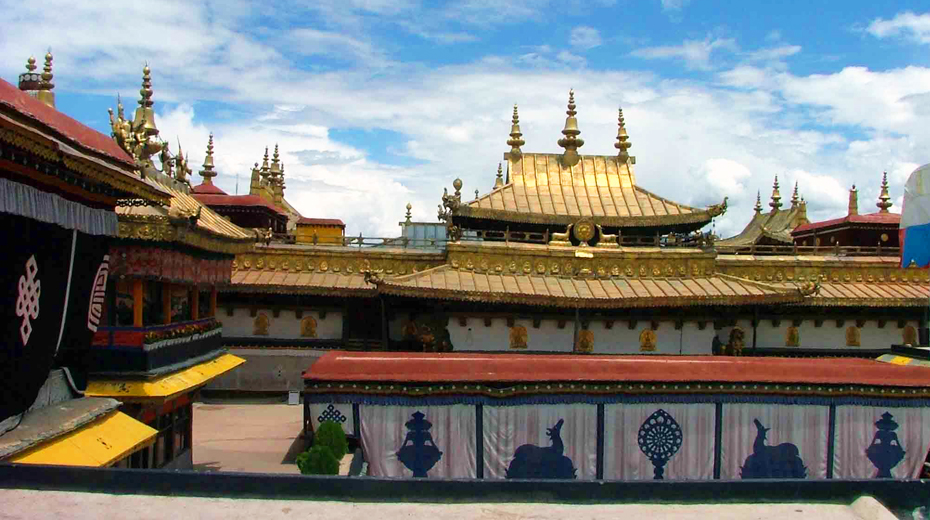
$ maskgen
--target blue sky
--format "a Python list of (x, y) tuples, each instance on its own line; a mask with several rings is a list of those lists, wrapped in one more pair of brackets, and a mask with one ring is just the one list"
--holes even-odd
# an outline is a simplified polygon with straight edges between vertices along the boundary
[(776, 174), (786, 199), (796, 181), (814, 220), (843, 215), (851, 184), (860, 186), (860, 212), (873, 212), (882, 171), (887, 169), (898, 208), (904, 179), (918, 165), (930, 161), (930, 10), (920, 2), (714, 2), (698, 0), (575, 0), (424, 2), (413, 0), (364, 0), (266, 2), (187, 0), (155, 3), (47, 1), (33, 4), (0, 0), (5, 19), (0, 21), (1, 77), (13, 83), (29, 55), (41, 56), (52, 47), (58, 108), (101, 131), (109, 132), (106, 110), (120, 92), (127, 109), (135, 106), (144, 62), (152, 66), (158, 124), (163, 139), (181, 142), (195, 164), (201, 163), (208, 133), (215, 133), (219, 185), (232, 193), (267, 146), (280, 143), (287, 179), (286, 197), (306, 216), (343, 218), (350, 234), (393, 236), (410, 200), (416, 219), (433, 220), (442, 189), (460, 176), (466, 195), (488, 191), (507, 144), (512, 104), (519, 103), (526, 152), (557, 152), (569, 87), (575, 89), (585, 153), (613, 155), (617, 106), (624, 106), (639, 185), (668, 198), (691, 205), (708, 205), (729, 196), (730, 210), (714, 224), (720, 235), (734, 235), (750, 219), (757, 189), (767, 201)]

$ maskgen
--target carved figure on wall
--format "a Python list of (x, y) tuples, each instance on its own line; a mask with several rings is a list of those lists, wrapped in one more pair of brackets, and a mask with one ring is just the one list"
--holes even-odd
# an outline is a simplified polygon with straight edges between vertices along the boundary
[(765, 444), (769, 428), (765, 428), (758, 419), (754, 419), (754, 423), (757, 429), (757, 434), (753, 447), (753, 453), (747, 457), (741, 469), (741, 478), (746, 479), (769, 478), (807, 478), (807, 469), (804, 465), (796, 445), (789, 443), (783, 443), (776, 446), (769, 446)]
[(655, 352), (657, 345), (657, 336), (655, 332), (651, 328), (647, 328), (641, 332), (639, 339), (640, 343), (640, 352)]
[(846, 329), (846, 346), (855, 347), (859, 347), (861, 343), (861, 333), (859, 328), (855, 326), (851, 326)]
[(745, 332), (739, 327), (734, 327), (729, 334), (729, 340), (726, 346), (726, 354), (733, 356), (741, 356), (744, 345)]
[(317, 322), (313, 317), (307, 316), (302, 319), (300, 327), (301, 337), (310, 338), (317, 338)]
[(786, 332), (785, 346), (792, 347), (798, 347), (800, 342), (799, 335), (799, 331), (798, 327), (790, 326)]
[(528, 349), (528, 333), (526, 328), (521, 325), (516, 325), (510, 328), (510, 349)]
[(575, 346), (574, 351), (577, 353), (589, 353), (593, 352), (594, 342), (594, 338), (593, 331), (587, 329), (579, 331), (578, 340)]
[(902, 335), (903, 335), (903, 344), (910, 345), (918, 345), (918, 336), (917, 331), (915, 327), (911, 325), (908, 325), (904, 327)]
[(901, 445), (895, 431), (899, 425), (893, 418), (892, 414), (885, 412), (880, 420), (875, 423), (877, 430), (871, 444), (867, 449), (865, 453), (878, 471), (875, 478), (894, 478), (890, 471), (902, 461), (906, 452)]
[(396, 456), (408, 469), (412, 471), (415, 478), (428, 478), (427, 472), (438, 463), (443, 454), (436, 445), (429, 431), (432, 426), (423, 413), (418, 411), (412, 414), (413, 418), (404, 424), (408, 430), (404, 441)]
[(565, 420), (560, 419), (552, 428), (546, 428), (547, 435), (551, 440), (552, 445), (548, 447), (542, 447), (530, 444), (521, 445), (514, 453), (514, 457), (506, 472), (506, 479), (575, 479), (577, 471), (569, 457), (563, 455), (564, 447), (560, 432)]
[(665, 466), (668, 462), (679, 450), (683, 442), (683, 435), (680, 426), (673, 417), (662, 409), (658, 410), (648, 417), (641, 426), (638, 433), (638, 442), (640, 449), (652, 463), (654, 467), (654, 479), (659, 480), (663, 479)]
[(258, 335), (267, 336), (270, 323), (270, 321), (265, 313), (259, 313), (254, 320), (253, 325), (253, 335)]

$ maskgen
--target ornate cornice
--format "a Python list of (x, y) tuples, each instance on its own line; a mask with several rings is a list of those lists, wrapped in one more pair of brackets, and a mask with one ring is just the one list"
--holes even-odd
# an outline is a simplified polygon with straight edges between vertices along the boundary
[(380, 272), (387, 275), (400, 275), (422, 271), (445, 263), (445, 253), (428, 253), (411, 250), (362, 249), (336, 246), (276, 247), (257, 246), (254, 251), (237, 255), (233, 265), (234, 271), (265, 271), (345, 274), (343, 275), (361, 274), (369, 271)]
[(198, 228), (190, 229), (186, 219), (172, 219), (166, 216), (154, 215), (119, 215), (119, 238), (162, 242), (176, 242), (212, 252), (228, 254), (237, 254), (252, 251), (254, 239), (247, 239), (235, 240), (215, 235), (204, 231)]
[[(709, 223), (714, 217), (725, 211), (725, 206), (720, 205), (711, 210), (705, 210), (675, 215), (652, 216), (590, 217), (593, 221), (602, 226), (611, 228), (615, 227), (624, 228), (675, 226), (705, 224)], [(575, 223), (580, 217), (576, 215), (550, 215), (539, 213), (527, 213), (487, 208), (477, 208), (463, 204), (457, 206), (452, 212), (453, 218), (460, 217), (516, 223), (543, 224), (566, 226)]]

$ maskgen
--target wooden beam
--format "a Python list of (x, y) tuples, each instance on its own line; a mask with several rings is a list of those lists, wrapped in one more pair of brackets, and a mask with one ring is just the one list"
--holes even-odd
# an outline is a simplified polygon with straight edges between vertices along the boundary
[(171, 323), (171, 284), (163, 283), (162, 286), (163, 322), (166, 325)]
[(133, 327), (143, 327), (143, 287), (144, 281), (141, 279), (133, 279)]
[(194, 286), (192, 291), (190, 292), (191, 314), (191, 320), (199, 320), (199, 296), (200, 292), (198, 287)]
[(211, 287), (210, 297), (209, 308), (210, 317), (216, 317), (217, 313), (217, 296), (218, 292), (216, 286)]

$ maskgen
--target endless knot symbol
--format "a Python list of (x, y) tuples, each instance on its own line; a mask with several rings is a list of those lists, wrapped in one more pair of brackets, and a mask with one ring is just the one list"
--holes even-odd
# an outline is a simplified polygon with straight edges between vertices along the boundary
[(16, 303), (16, 315), (23, 318), (23, 322), (20, 328), (21, 336), (24, 346), (27, 344), (32, 331), (30, 319), (37, 319), (39, 315), (39, 300), (41, 292), (40, 280), (36, 280), (37, 268), (37, 264), (33, 254), (26, 263), (26, 274), (20, 276), (18, 283), (18, 291)]
[(341, 423), (346, 423), (347, 417), (338, 410), (335, 409), (334, 405), (330, 404), (322, 413), (318, 418), (318, 422), (331, 421)]
[(105, 300), (109, 266), (109, 255), (105, 255), (99, 267), (95, 277), (94, 284), (91, 291), (87, 325), (92, 332), (96, 332), (101, 319)]

